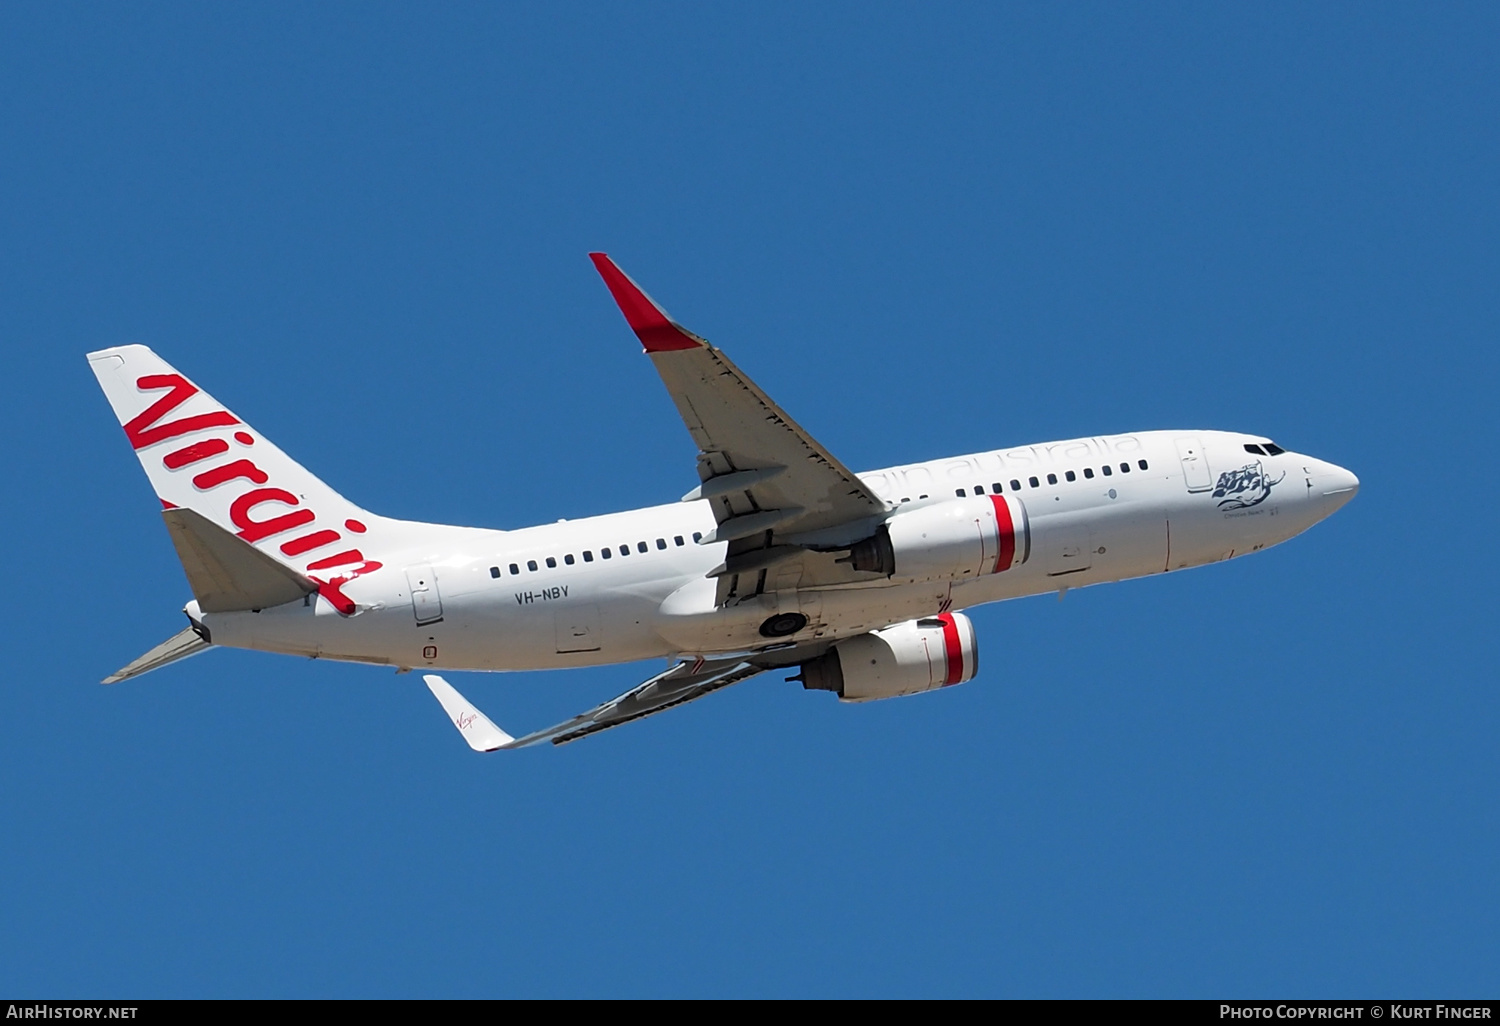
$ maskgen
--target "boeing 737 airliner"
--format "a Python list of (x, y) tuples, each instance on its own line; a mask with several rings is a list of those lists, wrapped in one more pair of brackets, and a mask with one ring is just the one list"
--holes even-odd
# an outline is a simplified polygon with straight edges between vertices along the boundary
[(218, 645), (423, 670), (522, 670), (667, 658), (670, 667), (622, 695), (555, 727), (516, 738), (499, 729), (436, 673), (423, 678), (471, 747), (483, 751), (569, 741), (679, 705), (768, 670), (795, 668), (803, 685), (855, 702), (913, 694), (969, 681), (979, 671), (976, 631), (961, 610), (974, 605), (1204, 565), (1279, 544), (1327, 517), (1356, 495), (1358, 480), (1343, 467), (1282, 449), (1263, 436), (1208, 430), (1148, 431), (1005, 448), (856, 474), (816, 441), (714, 346), (677, 324), (603, 253), (590, 258), (657, 369), (697, 448), (697, 486), (676, 503), (511, 531), (398, 521), (366, 511), (339, 495), (150, 350), (135, 344), (90, 353), (89, 362), (161, 501), (165, 522), (195, 598), (184, 606), (190, 627), (109, 677), (111, 684)]

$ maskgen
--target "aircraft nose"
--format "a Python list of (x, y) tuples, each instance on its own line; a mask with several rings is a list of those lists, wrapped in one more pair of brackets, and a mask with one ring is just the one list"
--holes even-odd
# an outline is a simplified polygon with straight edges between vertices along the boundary
[(1352, 499), (1358, 493), (1360, 482), (1356, 475), (1345, 468), (1329, 463), (1324, 463), (1318, 478), (1316, 491), (1320, 493), (1323, 500), (1329, 506), (1328, 513), (1332, 513)]

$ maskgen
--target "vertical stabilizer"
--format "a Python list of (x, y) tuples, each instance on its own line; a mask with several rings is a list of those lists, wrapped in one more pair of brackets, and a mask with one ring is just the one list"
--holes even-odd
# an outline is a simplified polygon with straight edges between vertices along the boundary
[(144, 345), (128, 345), (90, 353), (87, 359), (165, 510), (189, 510), (320, 585), (320, 592), (342, 613), (354, 613), (355, 605), (339, 592), (339, 586), (381, 567), (364, 555), (379, 543), (385, 522), (346, 500)]

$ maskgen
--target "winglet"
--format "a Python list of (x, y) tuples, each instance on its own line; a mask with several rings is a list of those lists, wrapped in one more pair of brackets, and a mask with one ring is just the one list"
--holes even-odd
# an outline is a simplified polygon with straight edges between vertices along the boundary
[(499, 728), (440, 676), (429, 674), (423, 678), (429, 689), (438, 700), (471, 749), (480, 752), (495, 751), (513, 741), (512, 737)]
[(605, 254), (596, 252), (588, 254), (626, 319), (648, 353), (693, 349), (707, 345), (706, 341), (680, 326)]

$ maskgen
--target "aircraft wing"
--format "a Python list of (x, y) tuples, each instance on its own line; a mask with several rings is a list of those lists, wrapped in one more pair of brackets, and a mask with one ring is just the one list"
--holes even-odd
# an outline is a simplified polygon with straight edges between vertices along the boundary
[[(716, 348), (677, 323), (603, 253), (589, 255), (625, 317), (653, 361), (698, 449), (698, 475), (702, 484), (683, 499), (710, 499), (718, 526), (703, 542), (729, 541), (728, 559), (720, 572), (720, 603), (735, 587), (725, 577), (756, 571), (802, 556), (804, 545), (830, 551), (868, 536), (889, 507)], [(862, 576), (849, 569), (831, 571), (824, 566), (822, 576), (845, 581)]]
[(494, 725), (439, 675), (425, 675), (424, 680), (465, 739), (477, 752), (526, 747), (546, 741), (559, 745), (675, 707), (763, 672), (763, 668), (738, 659), (683, 661), (619, 696), (560, 724), (515, 739)]

